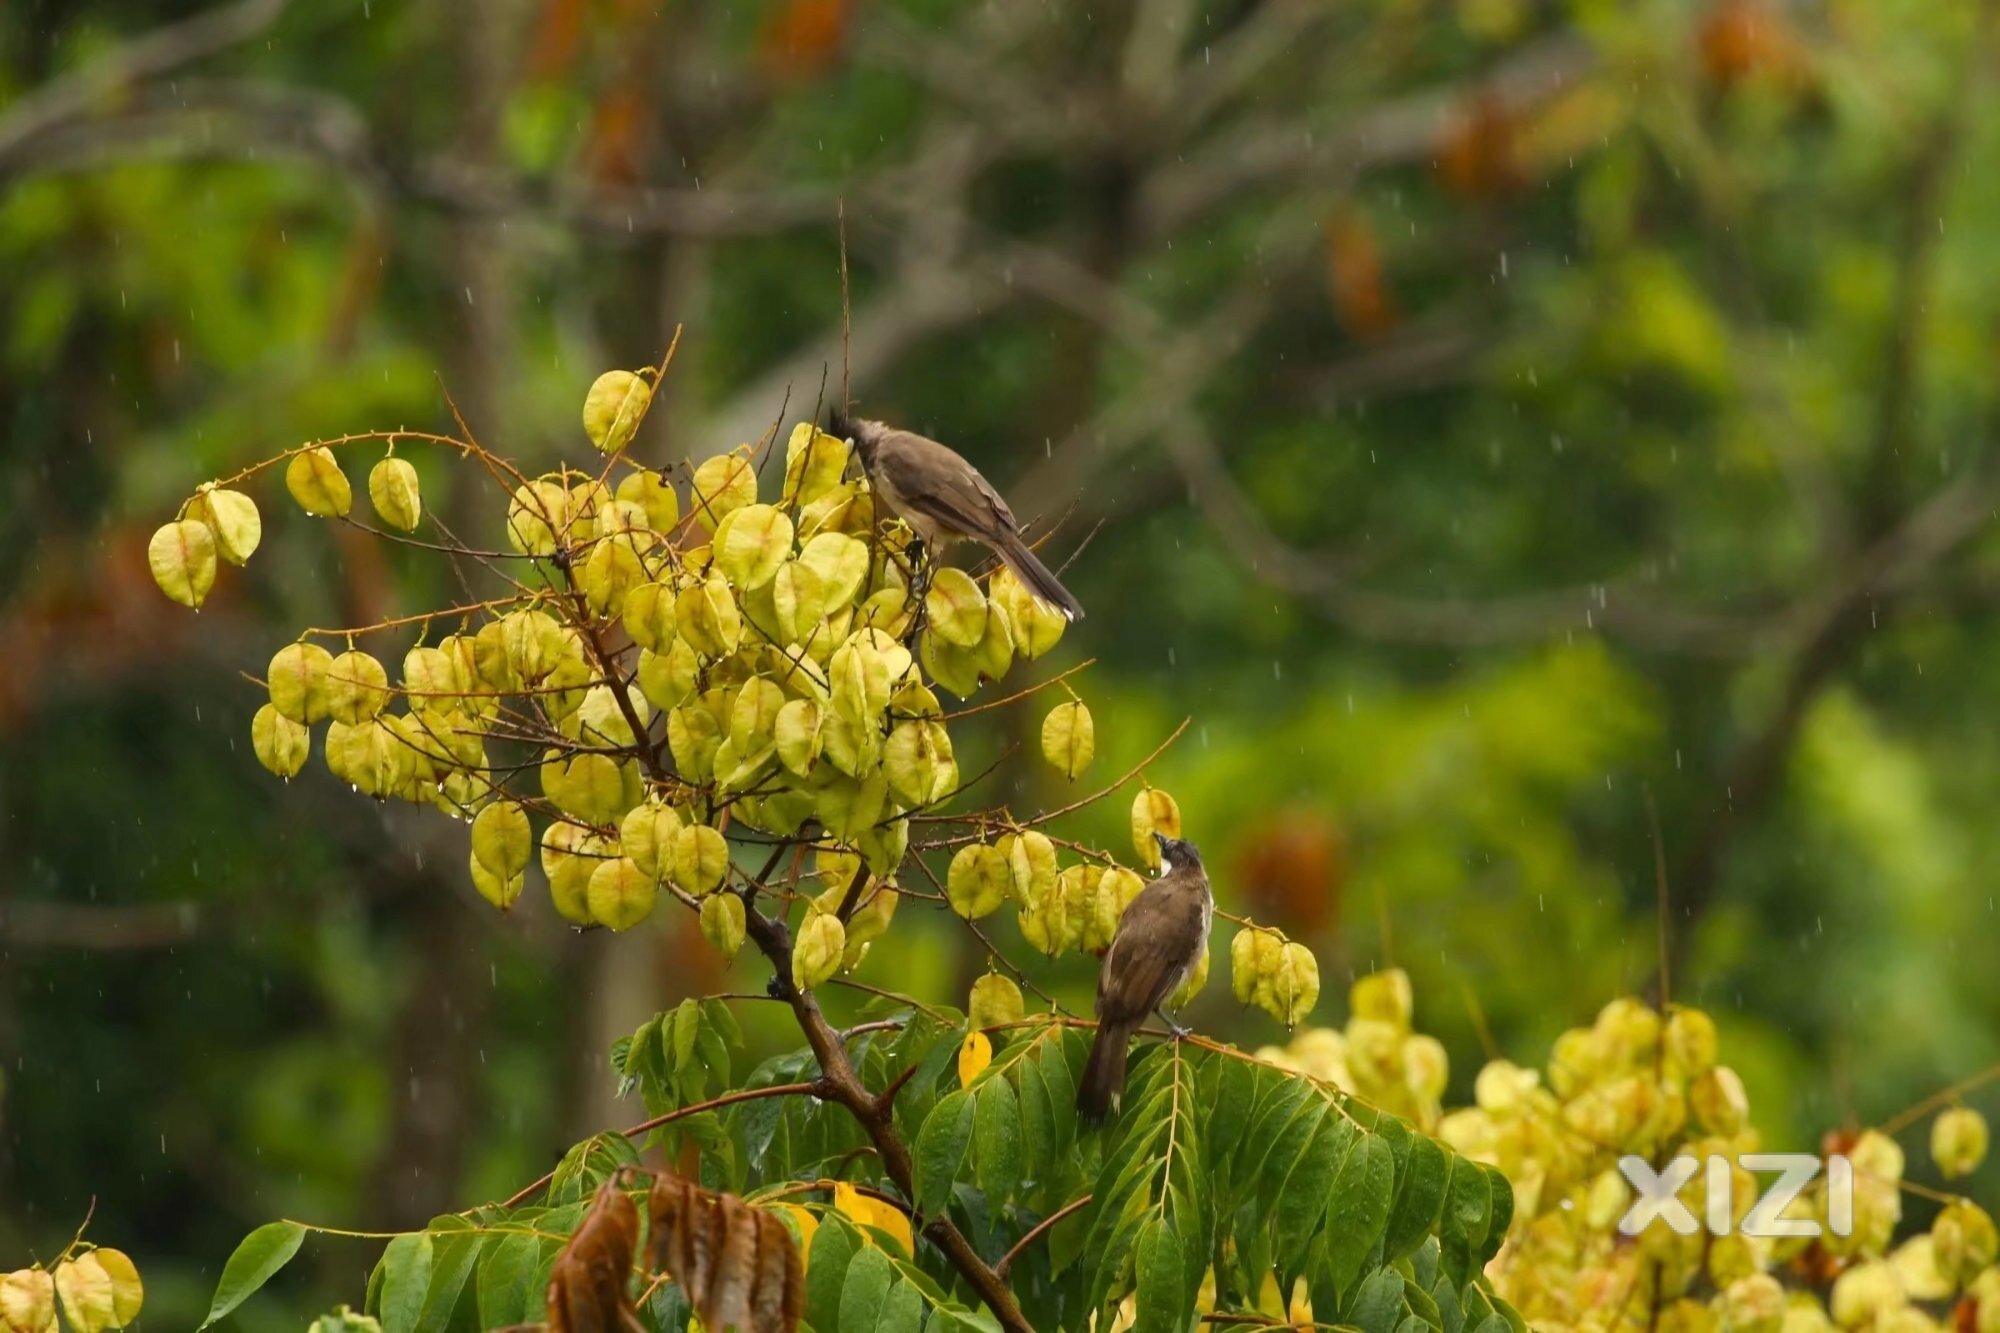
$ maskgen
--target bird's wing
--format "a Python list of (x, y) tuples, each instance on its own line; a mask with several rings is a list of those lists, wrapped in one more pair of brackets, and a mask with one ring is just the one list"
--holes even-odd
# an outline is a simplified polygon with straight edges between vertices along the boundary
[(1182, 978), (1203, 945), (1201, 899), (1194, 885), (1171, 875), (1153, 882), (1134, 899), (1123, 915), (1100, 972), (1097, 1011), (1100, 1020), (1114, 1021), (1141, 1018), (1158, 1007)]
[(956, 531), (990, 540), (1004, 528), (1005, 533), (1018, 530), (1012, 512), (999, 494), (972, 465), (948, 447), (911, 432), (897, 430), (887, 434), (878, 447), (878, 466), (893, 469), (891, 480), (904, 501)]

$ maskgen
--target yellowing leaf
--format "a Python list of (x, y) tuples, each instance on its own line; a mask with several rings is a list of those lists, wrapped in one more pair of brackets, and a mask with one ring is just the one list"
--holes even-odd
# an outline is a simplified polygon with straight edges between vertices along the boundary
[(209, 528), (219, 555), (233, 565), (244, 565), (261, 541), (261, 519), (258, 509), (250, 497), (234, 490), (210, 487), (199, 492), (189, 509), (189, 515), (203, 522)]
[(285, 482), (288, 491), (304, 511), (315, 516), (345, 517), (350, 510), (352, 501), (350, 484), (331, 451), (322, 446), (296, 453), (287, 464)]
[(371, 503), (377, 514), (390, 526), (405, 532), (413, 531), (419, 524), (422, 508), (418, 476), (413, 466), (407, 460), (390, 457), (380, 461), (370, 471), (368, 486)]
[(628, 445), (649, 407), (652, 391), (650, 384), (638, 374), (625, 370), (611, 370), (600, 375), (588, 390), (582, 413), (582, 422), (587, 435), (600, 452), (609, 455), (618, 453)]
[(198, 609), (213, 586), (217, 570), (217, 551), (213, 536), (207, 524), (190, 519), (167, 524), (156, 530), (149, 542), (148, 559), (153, 578), (163, 593), (178, 604)]
[(1070, 700), (1055, 706), (1045, 718), (1041, 734), (1042, 749), (1046, 759), (1069, 780), (1073, 781), (1089, 766), (1095, 751), (1093, 722), (1088, 708), (1079, 700)]
[(962, 1088), (967, 1087), (990, 1065), (992, 1058), (992, 1045), (990, 1040), (982, 1031), (971, 1031), (960, 1046), (957, 1059), (958, 1077)]

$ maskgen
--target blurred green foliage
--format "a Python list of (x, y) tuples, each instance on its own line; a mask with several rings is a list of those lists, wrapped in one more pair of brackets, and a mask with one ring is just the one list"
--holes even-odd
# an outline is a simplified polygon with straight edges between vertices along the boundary
[[(607, 1042), (689, 990), (759, 986), (753, 961), (716, 975), (691, 929), (614, 942), (568, 934), (542, 909), (497, 922), (464, 883), (459, 830), (368, 808), (321, 775), (272, 784), (248, 754), (253, 671), (296, 623), (357, 623), (452, 595), (452, 569), (290, 518), (273, 523), (260, 568), (192, 619), (161, 603), (143, 574), (143, 534), (196, 483), (314, 435), (451, 422), (446, 390), (485, 444), (535, 467), (582, 451), (574, 409), (596, 369), (652, 361), (682, 323), (688, 334), (638, 456), (700, 457), (841, 393), (841, 202), (851, 269), (854, 393), (865, 408), (947, 438), (1045, 525), (1090, 613), (1050, 666), (1089, 656), (1106, 773), (1123, 772), (1187, 713), (1196, 722), (1151, 775), (1176, 794), (1226, 901), (1312, 934), (1337, 996), (1346, 971), (1404, 965), (1466, 1075), (1483, 1036), (1520, 1059), (1658, 970), (1650, 796), (1667, 853), (1673, 988), (1717, 1015), (1773, 1139), (1797, 1143), (1851, 1116), (1873, 1121), (1999, 1056), (2000, 976), (1987, 964), (2000, 729), (1984, 717), (1994, 675), (1996, 318), (2000, 313), (1993, 33), (1971, 0), (1568, 0), (1296, 6), (1269, 0), (1053, 8), (827, 0), (651, 7), (554, 1), (192, 5), (43, 2), (0, 10), (0, 634), (0, 1254), (59, 1248), (95, 1195), (98, 1236), (139, 1260), (160, 1321), (197, 1318), (221, 1257), (250, 1224), (283, 1214), (373, 1228), (509, 1192), (574, 1139), (615, 1119)], [(318, 1248), (242, 1321), (277, 1324), (353, 1291), (361, 1257)], [(977, 964), (941, 922), (934, 950), (868, 964), (920, 994), (957, 995)], [(427, 503), (450, 520), (483, 514), (464, 478), (421, 458)], [(967, 772), (1027, 741), (1039, 717), (1002, 709)], [(780, 1017), (745, 1006), (752, 1044), (792, 1043)], [(990, 780), (1000, 793), (1053, 779), (1016, 757)], [(1211, 995), (1195, 1021), (1271, 1038)], [(1075, 831), (1122, 846), (1121, 813), (1107, 807)], [(1088, 966), (1048, 978), (1066, 1003), (1088, 1003)]]

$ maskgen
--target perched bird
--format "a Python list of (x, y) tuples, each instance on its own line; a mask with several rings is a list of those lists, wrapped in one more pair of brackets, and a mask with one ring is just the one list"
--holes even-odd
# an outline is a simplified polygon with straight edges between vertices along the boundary
[(872, 486), (890, 510), (906, 521), (922, 545), (934, 551), (961, 539), (975, 540), (992, 550), (1036, 596), (1074, 621), (1083, 618), (1081, 605), (1022, 539), (1014, 516), (1003, 498), (971, 464), (949, 447), (922, 436), (872, 420), (848, 418), (837, 410), (830, 414), (830, 433), (853, 441)]
[(1163, 874), (1135, 897), (1122, 914), (1101, 968), (1096, 1004), (1099, 1026), (1078, 1091), (1078, 1112), (1089, 1120), (1101, 1120), (1124, 1089), (1129, 1040), (1148, 1015), (1157, 1011), (1178, 1037), (1187, 1031), (1165, 1015), (1160, 1006), (1187, 980), (1206, 948), (1215, 905), (1198, 850), (1192, 843), (1155, 834), (1162, 853)]

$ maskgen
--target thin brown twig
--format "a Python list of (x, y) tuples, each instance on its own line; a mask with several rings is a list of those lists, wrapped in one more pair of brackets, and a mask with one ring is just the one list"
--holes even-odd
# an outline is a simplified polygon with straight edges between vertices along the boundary
[(1086, 1194), (1060, 1208), (1043, 1219), (1020, 1238), (1003, 1256), (995, 1266), (995, 1273), (1004, 1280), (1014, 1261), (1028, 1245), (1045, 1234), (1064, 1219), (1091, 1203), (1095, 1195)]

